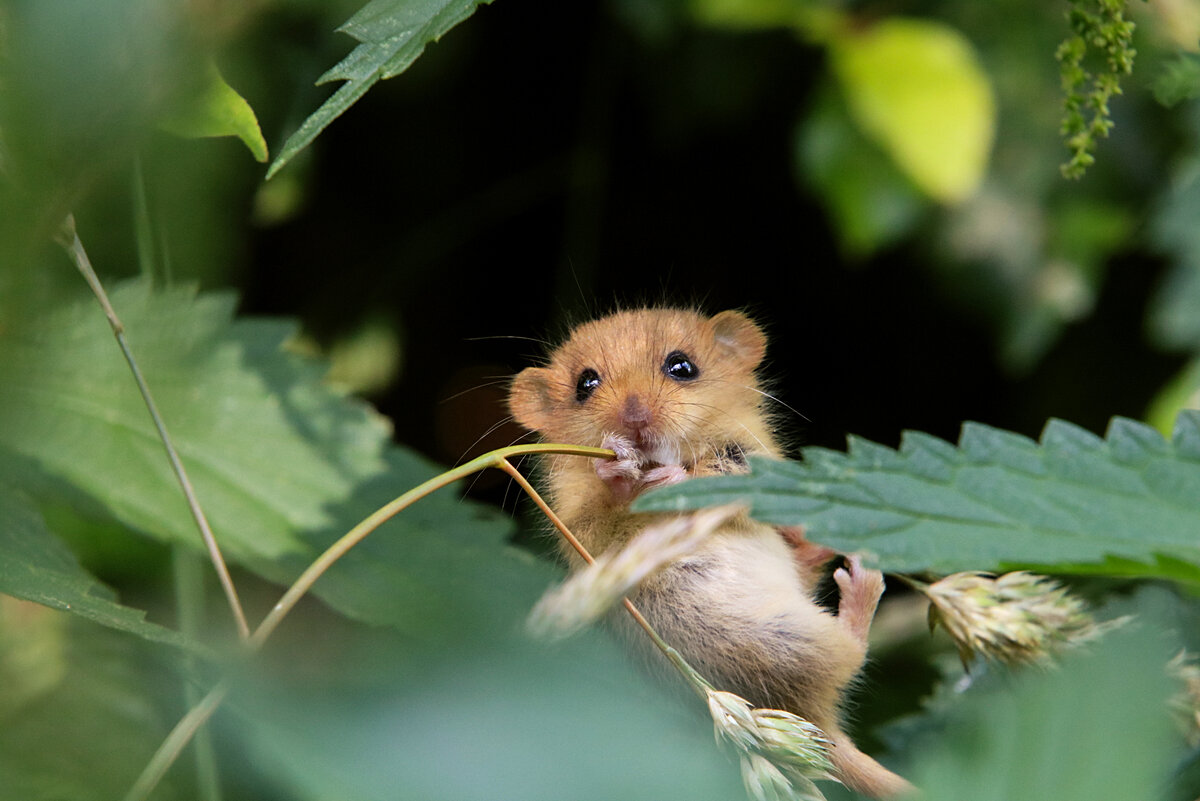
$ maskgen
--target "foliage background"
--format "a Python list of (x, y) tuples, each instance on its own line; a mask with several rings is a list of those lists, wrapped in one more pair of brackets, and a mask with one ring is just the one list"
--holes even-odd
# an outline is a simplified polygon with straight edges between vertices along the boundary
[[(303, 335), (292, 348), (333, 359), (333, 382), (362, 392), (390, 421), (397, 450), (383, 444), (384, 425), (359, 406), (347, 412), (372, 459), (335, 497), (279, 502), (285, 555), (249, 552), (235, 574), (256, 620), (319, 545), (433, 470), (407, 450), (447, 466), (522, 435), (503, 420), (503, 379), (531, 361), (573, 321), (620, 304), (664, 301), (747, 308), (769, 328), (775, 393), (798, 412), (788, 422), (797, 443), (842, 448), (847, 433), (895, 446), (906, 428), (953, 440), (966, 419), (1035, 437), (1053, 416), (1101, 434), (1114, 414), (1141, 420), (1200, 345), (1196, 160), (1200, 113), (1193, 98), (1167, 108), (1153, 97), (1170, 63), (1186, 73), (1198, 39), (1195, 4), (1138, 6), (1140, 63), (1112, 107), (1117, 125), (1083, 182), (1063, 182), (1056, 47), (1066, 34), (1063, 5), (1016, 2), (836, 5), (863, 29), (893, 14), (936, 20), (965, 34), (996, 94), (997, 126), (987, 178), (969, 200), (947, 206), (928, 200), (849, 116), (826, 47), (771, 19), (788, 3), (593, 2), (484, 5), (396, 79), (380, 83), (269, 183), (236, 138), (182, 139), (155, 126), (209, 57), (254, 109), (273, 153), (330, 90), (312, 85), (353, 43), (332, 31), (358, 10), (357, 2), (195, 0), (177, 7), (151, 0), (15, 0), (0, 7), (3, 174), (14, 186), (0, 206), (0, 345), (50, 330), (75, 332), (99, 352), (113, 346), (51, 234), (68, 209), (106, 283), (153, 272), (159, 285), (235, 291), (237, 314), (296, 317)], [(212, 729), (227, 798), (524, 797), (730, 797), (737, 778), (709, 741), (707, 723), (628, 666), (602, 635), (545, 651), (513, 632), (553, 568), (504, 547), (511, 514), (528, 530), (504, 478), (484, 475), (469, 490), (484, 508), (445, 502), (404, 530), (411, 540), (376, 545), (286, 628)], [(0, 796), (17, 798), (118, 797), (182, 710), (181, 682), (207, 686), (216, 669), (73, 619), (6, 606), (0, 663), (11, 688), (0, 737)], [(110, 499), (127, 490), (92, 440), (65, 436), (46, 460), (37, 451), (41, 431), (12, 411), (1, 434), (4, 478), (22, 485), (3, 504), (7, 532), (52, 532), (127, 604), (172, 627), (187, 559), (165, 543), (186, 538), (186, 517), (166, 535)], [(934, 683), (945, 643), (901, 635), (881, 653), (856, 716), (870, 746), (874, 725), (915, 709)], [(309, 413), (335, 402), (311, 391), (318, 368), (282, 368), (260, 343), (287, 337), (244, 323), (236, 363), (300, 387)], [(152, 353), (175, 318), (184, 334), (221, 316), (190, 318), (184, 299), (130, 337)], [(223, 648), (232, 635), (212, 585), (202, 639)], [(1136, 746), (1117, 738), (1110, 746), (1155, 776), (1153, 736)], [(189, 766), (174, 770), (162, 798), (207, 793)], [(75, 466), (75, 484), (29, 481), (30, 463)], [(1193, 372), (1164, 402), (1166, 419), (1199, 382)], [(1158, 600), (1191, 632), (1196, 605)], [(1153, 659), (1133, 660), (1146, 677), (1143, 710), (1155, 700)], [(169, 368), (149, 378), (186, 396), (190, 373), (172, 378)], [(236, 429), (204, 444), (214, 452), (255, 435)], [(1099, 600), (1126, 588), (1083, 584)], [(333, 426), (328, 459), (346, 452)], [(439, 545), (447, 520), (462, 542)], [(1067, 798), (1048, 781), (1044, 797)]]

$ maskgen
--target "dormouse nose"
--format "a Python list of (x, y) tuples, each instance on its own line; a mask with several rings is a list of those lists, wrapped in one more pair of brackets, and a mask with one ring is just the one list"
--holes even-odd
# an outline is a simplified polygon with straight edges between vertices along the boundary
[(627, 397), (619, 413), (619, 421), (622, 426), (630, 430), (639, 430), (645, 428), (650, 424), (652, 416), (651, 410), (636, 394)]

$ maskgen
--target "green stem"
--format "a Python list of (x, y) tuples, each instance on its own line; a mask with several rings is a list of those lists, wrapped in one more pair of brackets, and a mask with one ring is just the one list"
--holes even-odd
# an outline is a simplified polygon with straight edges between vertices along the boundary
[(68, 216), (60, 233), (60, 243), (66, 249), (98, 300), (112, 329), (165, 449), (173, 471), (181, 487), (233, 614), (240, 638), (244, 640), (249, 636), (249, 629), (241, 603), (218, 545), (180, 458), (168, 433), (164, 422), (125, 336), (125, 330), (92, 266), (76, 230), (73, 216)]
[[(205, 598), (203, 565), (198, 555), (184, 545), (177, 543), (172, 547), (172, 561), (179, 630), (191, 641), (199, 641), (203, 627)], [(210, 732), (205, 728), (196, 734), (196, 747), (194, 752), (197, 781), (197, 797), (202, 801), (221, 801), (222, 796), (216, 759)], [(194, 654), (184, 653), (185, 671), (190, 676), (184, 680), (184, 698), (188, 708), (196, 706), (201, 700), (199, 690), (190, 679), (198, 664)]]
[[(655, 645), (684, 677), (692, 688), (704, 699), (713, 686), (697, 671), (672, 647), (663, 639), (628, 598), (623, 598), (623, 603), (628, 613), (650, 638)], [(595, 559), (559, 518), (525, 477), (505, 459), (498, 467), (510, 475), (534, 502), (571, 546), (589, 565), (594, 564)]]

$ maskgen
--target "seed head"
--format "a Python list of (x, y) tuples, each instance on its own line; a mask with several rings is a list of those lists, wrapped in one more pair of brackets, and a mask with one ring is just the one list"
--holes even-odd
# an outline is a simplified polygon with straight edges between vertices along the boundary
[(617, 553), (607, 552), (596, 558), (594, 563), (576, 572), (564, 582), (548, 591), (535, 606), (527, 623), (528, 629), (538, 636), (559, 637), (568, 635), (600, 618), (617, 602), (644, 581), (670, 564), (697, 551), (713, 533), (732, 518), (746, 511), (743, 505), (724, 505), (673, 518), (663, 523), (646, 528)]
[(941, 624), (954, 639), (964, 666), (977, 656), (1006, 663), (1040, 662), (1048, 659), (1052, 651), (1093, 639), (1113, 624), (1097, 625), (1086, 611), (1085, 604), (1052, 579), (1023, 571), (996, 576), (980, 573), (960, 573), (949, 576), (931, 585), (916, 585), (931, 602), (929, 614), (931, 628)]

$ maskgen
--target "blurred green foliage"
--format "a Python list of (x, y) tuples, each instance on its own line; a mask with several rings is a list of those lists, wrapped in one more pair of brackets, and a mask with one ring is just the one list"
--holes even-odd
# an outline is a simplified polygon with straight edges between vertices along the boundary
[[(753, 307), (772, 324), (773, 362), (797, 381), (779, 392), (821, 421), (895, 436), (914, 419), (946, 432), (983, 407), (999, 427), (968, 427), (958, 449), (928, 434), (908, 434), (899, 452), (858, 439), (848, 455), (809, 449), (774, 501), (839, 548), (875, 547), (882, 565), (914, 570), (1030, 564), (1079, 575), (1077, 588), (1137, 622), (1048, 674), (928, 675), (953, 649), (922, 634), (886, 637), (857, 717), (864, 736), (899, 710), (912, 717), (890, 730), (888, 760), (922, 782), (927, 798), (1064, 798), (1195, 797), (1196, 756), (1166, 724), (1163, 662), (1183, 645), (1196, 650), (1195, 441), (1179, 408), (1196, 405), (1200, 340), (1198, 4), (1102, 4), (1121, 18), (1108, 55), (1139, 58), (1119, 97), (1106, 83), (1085, 180), (1061, 180), (1059, 44), (1081, 34), (1067, 4), (922, 2), (903, 5), (797, 0), (615, 0), (539, 7), (439, 0), (11, 0), (0, 5), (0, 697), (0, 799), (120, 798), (195, 696), (231, 672), (236, 691), (210, 725), (216, 770), (185, 754), (153, 798), (736, 798), (736, 762), (718, 751), (701, 708), (635, 668), (602, 632), (548, 648), (523, 633), (523, 618), (554, 574), (537, 524), (496, 509), (506, 489), (481, 477), (472, 500), (445, 491), (408, 509), (339, 561), (250, 665), (237, 658), (228, 611), (211, 579), (194, 598), (171, 569), (201, 548), (157, 437), (99, 309), (53, 239), (72, 211), (223, 546), (253, 622), (327, 545), (376, 508), (468, 452), (522, 436), (502, 421), (503, 382), (533, 348), (483, 335), (541, 336), (573, 311), (647, 299)], [(1145, 412), (1171, 443), (1128, 421), (1102, 439), (1059, 423), (1039, 445), (1021, 435), (1085, 395), (1088, 422)], [(980, 497), (1011, 512), (1002, 523), (961, 513)], [(346, 390), (370, 393), (389, 419)], [(1154, 578), (1165, 590), (1130, 593)]]

